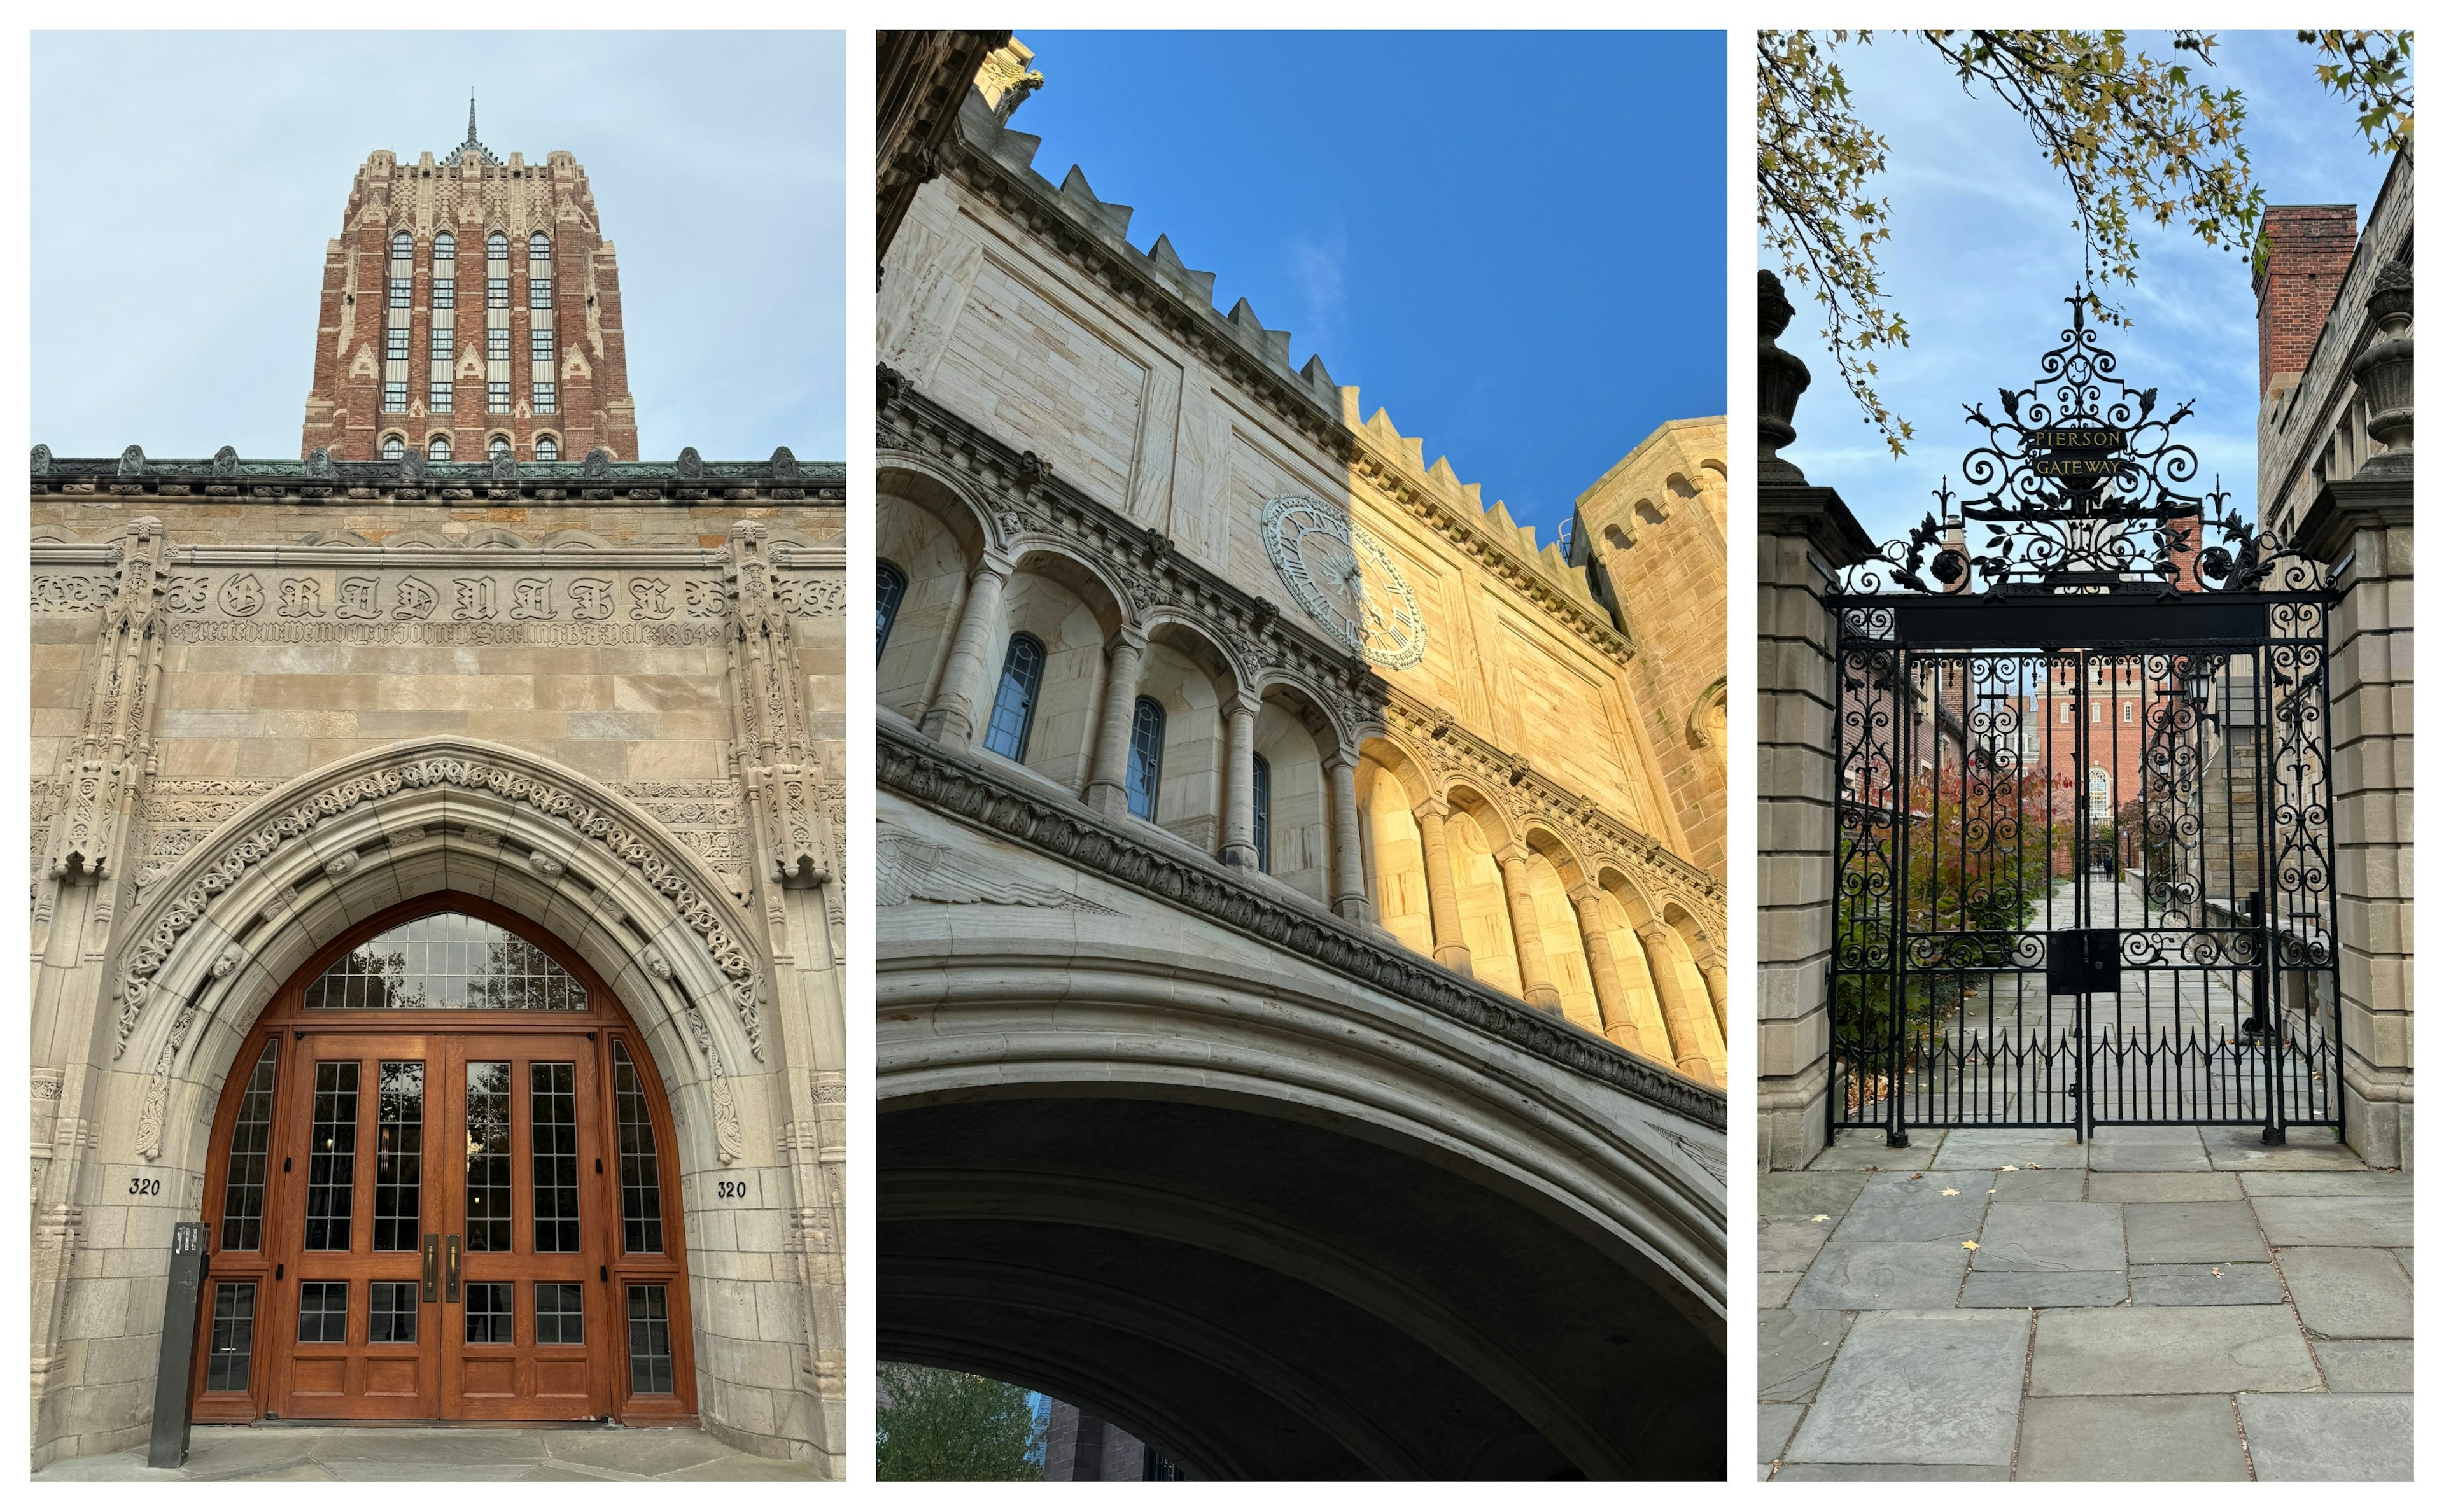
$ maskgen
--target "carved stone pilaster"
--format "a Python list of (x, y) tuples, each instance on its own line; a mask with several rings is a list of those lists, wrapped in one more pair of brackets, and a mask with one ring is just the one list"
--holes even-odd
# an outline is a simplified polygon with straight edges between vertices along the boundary
[(743, 521), (731, 531), (726, 577), (731, 605), (731, 671), (736, 758), (749, 799), (764, 878), (787, 888), (816, 887), (833, 882), (830, 825), (821, 802), (821, 774), (816, 765), (796, 667), (791, 609), (781, 596), (761, 525)]
[(163, 584), (159, 568), (161, 535), (159, 521), (147, 517), (133, 522), (133, 532), (121, 542), (116, 588), (98, 633), (80, 742), (61, 779), (62, 807), (52, 823), (46, 860), (46, 874), (54, 886), (111, 879), (117, 875), (152, 754), (151, 722), (162, 649), (157, 610)]

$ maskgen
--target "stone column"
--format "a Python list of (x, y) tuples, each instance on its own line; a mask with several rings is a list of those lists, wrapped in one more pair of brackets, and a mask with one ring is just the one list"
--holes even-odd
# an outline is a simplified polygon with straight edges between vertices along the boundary
[(1626, 992), (1621, 982), (1602, 908), (1603, 893), (1590, 882), (1570, 893), (1586, 955), (1604, 1033), (1608, 1039), (1638, 1055), (1668, 1061), (1670, 1056), (1646, 1043), (1634, 1019)]
[(1085, 801), (1090, 807), (1116, 819), (1127, 814), (1127, 769), (1136, 701), (1148, 640), (1143, 632), (1125, 624), (1108, 641), (1106, 688)]
[(1720, 950), (1710, 950), (1708, 955), (1694, 964), (1706, 985), (1717, 1027), (1724, 1043), (1728, 1046), (1728, 1008), (1729, 999), (1727, 964)]
[(2410, 270), (2398, 262), (2379, 271), (2367, 309), (2378, 327), (2352, 372), (2370, 412), (2368, 432), (2384, 447), (2347, 480), (2327, 480), (2300, 522), (2299, 549), (2330, 567), (2337, 601), (2327, 622), (2333, 864), (2338, 897), (2343, 1125), (2349, 1144), (2372, 1166), (2413, 1168), (2413, 968), (2415, 854), (2413, 643), (2415, 610), (2413, 395)]
[(1330, 783), (1333, 815), (1331, 841), (1334, 877), (1333, 908), (1341, 916), (1361, 924), (1369, 921), (1369, 909), (1365, 892), (1354, 779), (1359, 757), (1344, 749), (1338, 749), (1325, 761)]
[(1502, 876), (1524, 1000), (1540, 1010), (1557, 1015), (1563, 1010), (1557, 987), (1551, 983), (1530, 890), (1525, 851), (1516, 844), (1507, 845), (1495, 857)]
[(1455, 880), (1447, 847), (1445, 822), (1449, 805), (1440, 798), (1428, 798), (1412, 811), (1419, 830), (1428, 892), (1435, 957), (1440, 965), (1465, 975), (1472, 976), (1472, 960), (1461, 926)]
[(1804, 364), (1773, 343), (1794, 313), (1773, 275), (1761, 272), (1759, 320), (1758, 655), (1758, 1154), (1761, 1169), (1799, 1169), (1827, 1142), (1830, 1029), (1829, 974), (1835, 886), (1833, 802), (1835, 790), (1833, 620), (1824, 602), (1840, 570), (1871, 555), (1873, 544), (1835, 490), (1809, 486), (1800, 470), (1775, 453), (1796, 436), (1788, 419), (1810, 378)]
[(1258, 698), (1243, 690), (1233, 692), (1223, 704), (1228, 725), (1228, 765), (1225, 799), (1223, 860), (1230, 865), (1256, 871), (1259, 859), (1254, 832), (1253, 775), (1256, 718), (1260, 705)]
[(1636, 931), (1648, 953), (1651, 978), (1655, 985), (1673, 1045), (1675, 1063), (1683, 1074), (1711, 1086), (1722, 1083), (1722, 1071), (1715, 1063), (1710, 1045), (1711, 1013), (1693, 1001), (1687, 981), (1680, 969), (1681, 942), (1676, 933), (1659, 920), (1651, 919)]
[(920, 720), (919, 729), (951, 748), (965, 748), (990, 712), (991, 640), (1001, 617), (1003, 591), (1012, 567), (1009, 563), (988, 555), (970, 577), (969, 590), (935, 697)]

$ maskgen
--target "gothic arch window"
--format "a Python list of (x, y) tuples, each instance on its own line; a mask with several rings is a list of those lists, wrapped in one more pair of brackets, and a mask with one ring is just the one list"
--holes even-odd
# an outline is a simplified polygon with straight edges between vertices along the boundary
[(1041, 640), (1023, 632), (1010, 637), (984, 743), (987, 749), (1013, 761), (1024, 762), (1045, 663), (1045, 652)]
[(494, 923), (454, 912), (435, 912), (394, 927), (348, 950), (306, 987), (301, 1005), (306, 1011), (438, 1011), (485, 1010), (584, 1012), (589, 1005), (585, 987), (538, 946)]
[(405, 438), (398, 433), (390, 433), (383, 437), (380, 444), (380, 456), (382, 460), (389, 461), (402, 460), (405, 452)]
[(1128, 811), (1134, 816), (1151, 821), (1155, 819), (1158, 795), (1166, 719), (1162, 705), (1153, 697), (1140, 696), (1136, 703), (1133, 715), (1127, 774)]
[(1271, 775), (1269, 762), (1262, 755), (1255, 755), (1252, 765), (1252, 820), (1253, 840), (1259, 872), (1269, 873), (1269, 839)]
[(559, 446), (556, 438), (547, 434), (537, 436), (534, 442), (534, 459), (538, 462), (555, 462), (559, 460)]
[(429, 439), (426, 448), (426, 454), (429, 460), (438, 462), (452, 461), (452, 438), (446, 433), (436, 433)]
[(508, 436), (496, 434), (489, 438), (487, 445), (488, 460), (502, 460), (510, 458), (512, 454), (511, 442)]
[(889, 561), (878, 558), (877, 627), (877, 655), (879, 659), (886, 645), (898, 608), (904, 597), (908, 581), (904, 571)]

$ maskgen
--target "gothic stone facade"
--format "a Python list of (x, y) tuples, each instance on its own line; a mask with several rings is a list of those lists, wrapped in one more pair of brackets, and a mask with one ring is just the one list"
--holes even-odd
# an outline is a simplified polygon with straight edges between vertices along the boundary
[(538, 165), (514, 153), (504, 162), (477, 140), (472, 104), (467, 140), (438, 160), (429, 151), (412, 163), (379, 150), (357, 171), (339, 236), (328, 244), (300, 456), (323, 450), (335, 459), (374, 460), (398, 448), (467, 461), (485, 459), (501, 444), (518, 460), (576, 460), (598, 449), (618, 462), (639, 459), (636, 412), (628, 385), (616, 252), (604, 235), (584, 170), (567, 151), (552, 152)]
[(842, 1472), (842, 470), (777, 453), (769, 463), (506, 463), (178, 461), (58, 458), (32, 454), (32, 1445), (36, 1463), (140, 1445), (149, 1429), (172, 1224), (201, 1215), (212, 1120), (234, 1055), (269, 996), (318, 949), (372, 913), (441, 888), (488, 898), (551, 931), (612, 986), (649, 1046), (676, 1125), (699, 1410), (706, 1428), (731, 1444)]

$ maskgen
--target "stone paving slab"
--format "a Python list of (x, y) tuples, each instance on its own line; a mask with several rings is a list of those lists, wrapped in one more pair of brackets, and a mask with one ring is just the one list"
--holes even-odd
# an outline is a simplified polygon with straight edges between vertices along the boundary
[(1805, 1274), (1799, 1272), (1778, 1273), (1768, 1272), (1760, 1275), (1758, 1306), (1762, 1309), (1781, 1309), (1787, 1307), (1793, 1292)]
[(1998, 1171), (1991, 1196), (1994, 1202), (2075, 1202), (2083, 1199), (2086, 1184), (2092, 1178), (2084, 1167), (2073, 1169), (2055, 1169)]
[(2087, 1146), (2087, 1167), (2092, 1171), (2206, 1171), (2213, 1169), (2204, 1144), (2194, 1128), (2120, 1127), (2095, 1130)]
[(2413, 1293), (2411, 1281), (2388, 1252), (2380, 1249), (2301, 1247), (2279, 1251), (2276, 1258), (2303, 1324), (2312, 1332), (2329, 1338), (2409, 1338), (2413, 1331)]
[(2313, 1351), (2323, 1370), (2329, 1390), (2335, 1392), (2409, 1392), (2413, 1388), (2413, 1343), (2409, 1338), (2361, 1340), (2328, 1339), (2311, 1341)]
[(1777, 1309), (1763, 1315), (1758, 1334), (1760, 1400), (1770, 1403), (1810, 1403), (1850, 1325), (1850, 1318), (1841, 1312)]
[(2244, 1195), (2239, 1175), (2229, 1172), (2097, 1172), (2089, 1175), (2086, 1198), (2092, 1201), (2127, 1204), (2143, 1203), (2183, 1203), (2240, 1200)]
[(2236, 1173), (2246, 1193), (2251, 1197), (2352, 1196), (2412, 1196), (2414, 1180), (2410, 1171), (2248, 1171)]
[(1872, 1175), (1866, 1171), (1774, 1171), (1758, 1178), (1758, 1215), (1762, 1218), (1809, 1218), (1821, 1211), (1837, 1217), (1847, 1210)]
[(2123, 1210), (2117, 1205), (2085, 1202), (2075, 1205), (2004, 1205), (1990, 1208), (1972, 1262), (1972, 1270), (2091, 1272), (2119, 1271), (2124, 1263)]
[(1817, 1223), (1803, 1219), (1766, 1219), (1759, 1222), (1758, 1245), (1758, 1264), (1765, 1270), (1801, 1272), (1807, 1268), (1834, 1230), (1832, 1222)]
[(2278, 1247), (2357, 1245), (2406, 1246), (2414, 1245), (2412, 1198), (2406, 1197), (2266, 1197), (2252, 1200), (2268, 1241)]
[(1840, 1130), (1833, 1141), (1809, 1163), (1810, 1173), (1832, 1171), (1918, 1171), (1928, 1169), (1935, 1155), (1941, 1139), (1924, 1132), (1915, 1136), (1912, 1146), (1896, 1149), (1886, 1146), (1882, 1133), (1871, 1130)]
[(2242, 1126), (2211, 1128), (2203, 1131), (2205, 1145), (2215, 1169), (2247, 1171), (2364, 1171), (2364, 1162), (2348, 1146), (2338, 1141), (2331, 1129), (2295, 1128), (2287, 1132), (2287, 1143), (2270, 1147), (2262, 1143), (2259, 1129)]
[(2259, 1481), (2410, 1481), (2413, 1474), (2413, 1398), (2409, 1395), (2326, 1393), (2271, 1395), (2244, 1392), (2237, 1400)]
[(2391, 1251), (2405, 1272), (2415, 1278), (2414, 1258), (2415, 1251), (2407, 1246)]
[(1947, 1466), (1826, 1464), (1787, 1464), (1775, 1482), (1868, 1482), (2008, 1481), (2011, 1477), (2009, 1468), (2001, 1466)]
[(1843, 1243), (1898, 1243), (1969, 1239), (1977, 1235), (1992, 1178), (1990, 1172), (1932, 1171), (1919, 1176), (1886, 1173), (1874, 1176), (1841, 1223), (1835, 1238)]
[(2024, 1411), (2014, 1479), (2022, 1481), (2246, 1481), (2250, 1477), (2231, 1398), (2221, 1395), (2177, 1395), (2170, 1396), (2094, 1396), (2032, 1398)]
[(2129, 1261), (2133, 1265), (2193, 1263), (2265, 1263), (2269, 1257), (2250, 1203), (2225, 1202), (2169, 1202), (2138, 1204), (2124, 1209)]
[(1997, 1167), (2007, 1164), (2026, 1165), (2033, 1161), (2045, 1167), (2086, 1167), (2085, 1149), (2070, 1130), (2015, 1129), (1954, 1130), (1945, 1134), (1939, 1154), (1942, 1164), (1953, 1167)]
[(2248, 1391), (2313, 1392), (2322, 1383), (2294, 1314), (2285, 1305), (2049, 1311), (2039, 1315), (2029, 1385), (2031, 1396), (2213, 1393)]
[(696, 1429), (597, 1429), (316, 1428), (207, 1426), (194, 1429), (186, 1464), (175, 1470), (151, 1470), (141, 1449), (56, 1462), (31, 1477), (39, 1482), (287, 1480), (368, 1482), (499, 1481), (674, 1481), (817, 1480), (810, 1466), (745, 1454)]
[(2009, 1466), (2018, 1426), (2021, 1384), (2027, 1350), (2027, 1314), (2009, 1310), (1988, 1312), (1949, 1310), (1873, 1312), (1859, 1318), (1785, 1458), (1788, 1463)]
[(1963, 1307), (2052, 1308), (2057, 1307), (2117, 1307), (2130, 1299), (2129, 1283), (2122, 1271), (1979, 1270), (1972, 1268), (1963, 1288), (1959, 1303)]
[(1759, 1407), (1757, 1459), (1769, 1468), (1771, 1462), (1778, 1459), (1806, 1409), (1804, 1405), (1772, 1404)]
[(1956, 1300), (1970, 1252), (1953, 1241), (1916, 1244), (1827, 1244), (1792, 1296), (1794, 1309), (1866, 1310), (1947, 1307)]
[(2279, 1304), (2287, 1300), (2283, 1280), (2270, 1263), (2180, 1264), (2133, 1264), (2130, 1273), (2130, 1295), (2133, 1304), (2146, 1306), (2213, 1306)]

